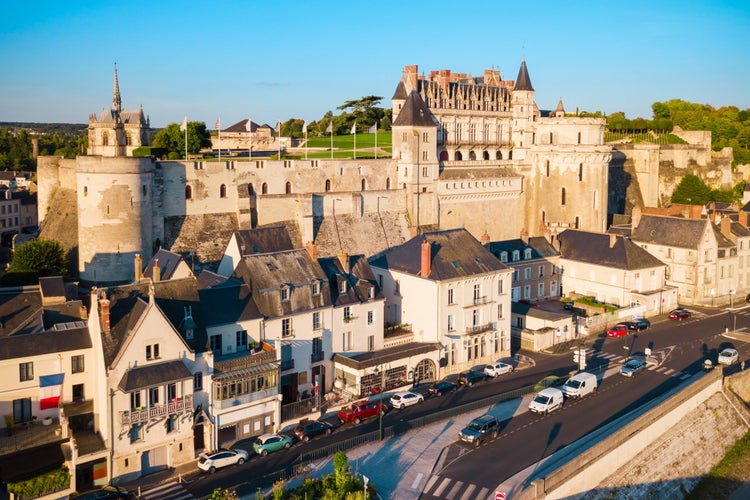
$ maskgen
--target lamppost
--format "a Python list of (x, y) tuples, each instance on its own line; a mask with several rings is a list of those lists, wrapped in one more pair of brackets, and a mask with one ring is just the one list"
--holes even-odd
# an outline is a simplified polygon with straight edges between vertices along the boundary
[(374, 372), (376, 375), (380, 374), (379, 400), (379, 404), (378, 408), (379, 414), (379, 440), (383, 440), (383, 428), (382, 421), (383, 417), (382, 404), (383, 394), (385, 387), (384, 388), (385, 374), (382, 365), (379, 367), (375, 367)]
[(736, 290), (732, 289), (731, 288), (729, 292), (730, 294), (730, 314), (732, 318), (732, 327), (733, 325), (732, 331), (734, 332), (736, 329), (736, 314), (733, 313), (733, 303), (734, 297)]

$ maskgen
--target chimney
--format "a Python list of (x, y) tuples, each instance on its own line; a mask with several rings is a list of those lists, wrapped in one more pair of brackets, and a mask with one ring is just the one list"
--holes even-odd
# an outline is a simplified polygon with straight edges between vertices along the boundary
[(490, 242), (490, 237), (487, 232), (486, 229), (485, 231), (481, 237), (480, 241), (483, 246), (487, 246)]
[(613, 248), (615, 245), (617, 241), (617, 235), (613, 233), (610, 233), (610, 239), (609, 248)]
[(421, 245), (421, 263), (420, 276), (425, 277), (429, 276), (431, 269), (431, 244), (425, 239)]
[(306, 245), (306, 249), (313, 260), (317, 260), (319, 256), (317, 246), (314, 241), (309, 241)]
[(154, 259), (154, 262), (152, 270), (152, 279), (155, 283), (156, 282), (160, 281), (161, 277), (161, 272), (160, 268), (158, 264), (158, 259)]
[(418, 65), (407, 65), (404, 70), (405, 76), (404, 80), (407, 86), (407, 93), (411, 90), (417, 90), (418, 70)]
[(99, 301), (100, 317), (102, 331), (108, 333), (110, 332), (110, 302), (106, 296), (106, 292), (102, 292), (102, 297)]
[(349, 256), (346, 252), (342, 252), (338, 254), (338, 258), (341, 264), (343, 271), (347, 274), (350, 272), (349, 267)]
[(637, 229), (640, 223), (642, 216), (642, 210), (640, 206), (633, 206), (631, 213), (631, 226), (633, 230)]
[(747, 229), (749, 220), (749, 216), (748, 212), (740, 210), (738, 213), (739, 219), (740, 224)]
[(133, 280), (137, 283), (139, 282), (142, 276), (142, 268), (143, 270), (142, 260), (140, 254), (136, 254), (134, 260), (134, 276), (135, 280)]
[(522, 228), (520, 233), (520, 237), (524, 244), (528, 244), (529, 236), (528, 232), (526, 228)]
[(724, 236), (729, 237), (731, 236), (731, 219), (729, 216), (725, 216), (721, 219), (720, 224), (720, 228), (721, 232)]

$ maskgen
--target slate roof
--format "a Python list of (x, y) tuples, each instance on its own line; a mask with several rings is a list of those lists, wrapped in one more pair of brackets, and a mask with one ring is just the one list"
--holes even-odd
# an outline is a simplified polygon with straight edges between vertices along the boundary
[(335, 364), (341, 364), (348, 367), (359, 370), (370, 368), (393, 362), (413, 356), (438, 351), (442, 348), (440, 343), (425, 343), (412, 342), (388, 348), (349, 356), (344, 353), (335, 353), (332, 360)]
[(392, 247), (372, 257), (369, 262), (371, 266), (386, 269), (407, 273), (419, 277), (421, 270), (421, 246), (423, 241), (428, 241), (432, 244), (430, 273), (426, 278), (437, 281), (454, 279), (504, 270), (509, 268), (502, 263), (464, 228), (423, 233), (398, 246)]
[(233, 232), (242, 256), (260, 253), (267, 253), (284, 251), (295, 249), (288, 230), (286, 226), (270, 226), (272, 227), (257, 228), (249, 230), (240, 230)]
[[(268, 317), (279, 317), (332, 305), (327, 276), (318, 263), (313, 260), (305, 249), (297, 249), (287, 251), (244, 256), (233, 273), (233, 277), (240, 279), (249, 285), (253, 298), (261, 313)], [(319, 294), (312, 295), (311, 286), (313, 282), (319, 283)], [(289, 293), (288, 300), (281, 301), (281, 290), (283, 286)]]
[(66, 301), (66, 291), (62, 276), (52, 276), (50, 277), (41, 277), (38, 279), (40, 288), (40, 292), (43, 298), (47, 300), (53, 300)]
[[(644, 269), (662, 266), (665, 264), (628, 238), (612, 234), (591, 232), (572, 229), (567, 229), (559, 235), (561, 257), (565, 259), (582, 262), (619, 269), (630, 270)], [(612, 238), (614, 238), (614, 245), (610, 247)]]
[(50, 353), (75, 351), (93, 347), (86, 322), (81, 322), (69, 328), (64, 328), (33, 333), (20, 333), (0, 338), (0, 360), (23, 358)]
[(250, 121), (251, 125), (251, 132), (256, 132), (260, 126), (256, 123), (248, 119), (244, 119), (240, 121), (223, 130), (223, 132), (234, 133), (247, 133), (247, 122)]
[(407, 98), (407, 95), (405, 86), (403, 82), (404, 81), (399, 81), (399, 82), (392, 97), (393, 100), (403, 100)]
[(416, 90), (412, 90), (409, 94), (402, 108), (392, 126), (436, 127), (437, 124), (427, 106), (422, 98)]
[[(340, 257), (331, 257), (319, 258), (318, 262), (329, 279), (333, 306), (340, 306), (383, 299), (382, 291), (378, 287), (376, 278), (364, 255), (355, 255), (351, 256), (343, 254), (343, 258), (348, 262), (349, 273), (344, 270)], [(342, 280), (347, 282), (346, 290), (343, 294), (339, 292), (339, 284)], [(371, 289), (373, 290), (373, 298), (368, 297)]]
[(653, 244), (678, 248), (697, 249), (709, 222), (707, 219), (689, 219), (674, 217), (643, 214), (637, 227), (633, 228), (631, 235), (632, 240), (644, 244)]
[(733, 248), (737, 245), (723, 234), (719, 228), (716, 224), (711, 223), (711, 226), (714, 232), (715, 236), (717, 240), (717, 244), (718, 248)]
[(188, 379), (192, 379), (193, 375), (181, 360), (174, 360), (157, 363), (150, 363), (146, 365), (128, 369), (123, 375), (118, 385), (123, 392), (129, 392)]
[(161, 248), (157, 252), (149, 261), (143, 273), (144, 278), (153, 278), (153, 268), (157, 260), (160, 270), (160, 280), (171, 280), (178, 266), (183, 260), (182, 256), (176, 253)]
[(525, 59), (523, 59), (520, 66), (518, 76), (515, 82), (514, 90), (534, 91), (534, 90), (530, 79), (525, 61)]
[(201, 290), (205, 288), (210, 288), (223, 285), (228, 281), (233, 281), (237, 282), (237, 280), (231, 280), (230, 278), (218, 274), (208, 270), (202, 270), (197, 277), (198, 283), (198, 289)]
[[(539, 251), (523, 241), (521, 238), (508, 240), (490, 242), (487, 247), (489, 251), (499, 259), (500, 255), (503, 251), (507, 252), (507, 257), (510, 263), (512, 257), (513, 250), (518, 250), (520, 253), (520, 260), (515, 262), (520, 262), (528, 260), (533, 260), (542, 258), (543, 256)], [(531, 248), (531, 258), (527, 259), (524, 257), (526, 248)]]
[(262, 318), (262, 315), (252, 299), (249, 286), (236, 280), (231, 280), (232, 284), (199, 290), (199, 295), (206, 327), (217, 325), (229, 324), (243, 321)]
[[(156, 304), (176, 330), (182, 334), (186, 308), (189, 310), (195, 323), (193, 338), (184, 340), (194, 352), (203, 352), (207, 350), (207, 337), (195, 277), (153, 283)], [(110, 333), (102, 332), (102, 339), (105, 362), (108, 367), (117, 356), (122, 345), (146, 310), (149, 298), (149, 282), (105, 289), (110, 303)]]

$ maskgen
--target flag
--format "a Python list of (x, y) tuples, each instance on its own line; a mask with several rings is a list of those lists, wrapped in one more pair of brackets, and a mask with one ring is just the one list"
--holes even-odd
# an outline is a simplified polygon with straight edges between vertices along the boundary
[(327, 133), (333, 133), (332, 121), (332, 119), (330, 123), (329, 121), (329, 124), (326, 130)]
[(184, 132), (185, 131), (187, 130), (187, 117), (185, 116), (180, 126), (180, 130)]
[(217, 118), (216, 122), (215, 123), (215, 127), (213, 127), (217, 130), (220, 130), (220, 124), (221, 126), (220, 118)]
[(368, 130), (368, 133), (373, 134), (377, 132), (377, 122), (371, 126)]
[(307, 134), (308, 130), (307, 129), (307, 123), (305, 120), (303, 124), (302, 130), (304, 134)]
[(245, 127), (246, 131), (251, 132), (252, 132), (252, 123), (250, 119), (247, 119), (247, 121)]
[(356, 122), (355, 122), (352, 127), (351, 130), (351, 134), (356, 134)]
[(40, 410), (43, 410), (53, 408), (57, 408), (60, 400), (64, 373), (50, 375), (40, 376)]

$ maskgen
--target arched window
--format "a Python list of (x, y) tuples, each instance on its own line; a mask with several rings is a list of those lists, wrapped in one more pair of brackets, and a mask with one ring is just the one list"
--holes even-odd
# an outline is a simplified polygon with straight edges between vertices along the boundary
[(449, 155), (447, 151), (441, 151), (440, 156), (440, 161), (448, 161), (449, 159)]
[(562, 188), (561, 189), (561, 205), (563, 205), (563, 207), (566, 203), (566, 191), (564, 187)]
[(469, 154), (469, 160), (476, 160), (476, 154), (472, 149)]
[(226, 198), (227, 194), (226, 190), (226, 186), (225, 184), (221, 184), (220, 189), (220, 198)]
[(366, 189), (366, 179), (362, 179), (361, 182), (361, 191), (365, 191)]
[(185, 198), (187, 199), (191, 199), (192, 197), (192, 189), (190, 185), (186, 185), (185, 190)]
[(386, 178), (386, 188), (384, 189), (389, 190), (390, 190), (391, 186), (390, 185), (390, 178)]
[(143, 185), (142, 186), (142, 192), (143, 196), (146, 196), (147, 192), (147, 188), (145, 184)]
[(285, 192), (286, 194), (290, 194), (292, 193), (292, 189), (291, 182), (287, 181), (285, 187)]
[(483, 159), (485, 160), (489, 160), (490, 158), (489, 152), (488, 151), (484, 151), (483, 154)]
[(262, 194), (267, 194), (268, 192), (268, 188), (267, 183), (264, 182), (262, 185)]
[(247, 187), (249, 196), (254, 196), (255, 194), (254, 187), (252, 183), (248, 183)]
[(460, 151), (456, 151), (455, 156), (455, 160), (458, 161), (462, 161), (462, 155)]
[(511, 160), (513, 159), (513, 151), (511, 151), (513, 150), (509, 151), (508, 159)]
[(102, 144), (105, 146), (107, 146), (109, 142), (109, 134), (106, 132), (104, 132), (102, 136)]
[(498, 160), (502, 160), (502, 152), (498, 150), (497, 152), (496, 150), (496, 159)]
[(326, 179), (325, 184), (325, 192), (330, 192), (331, 188), (331, 183), (330, 179)]

